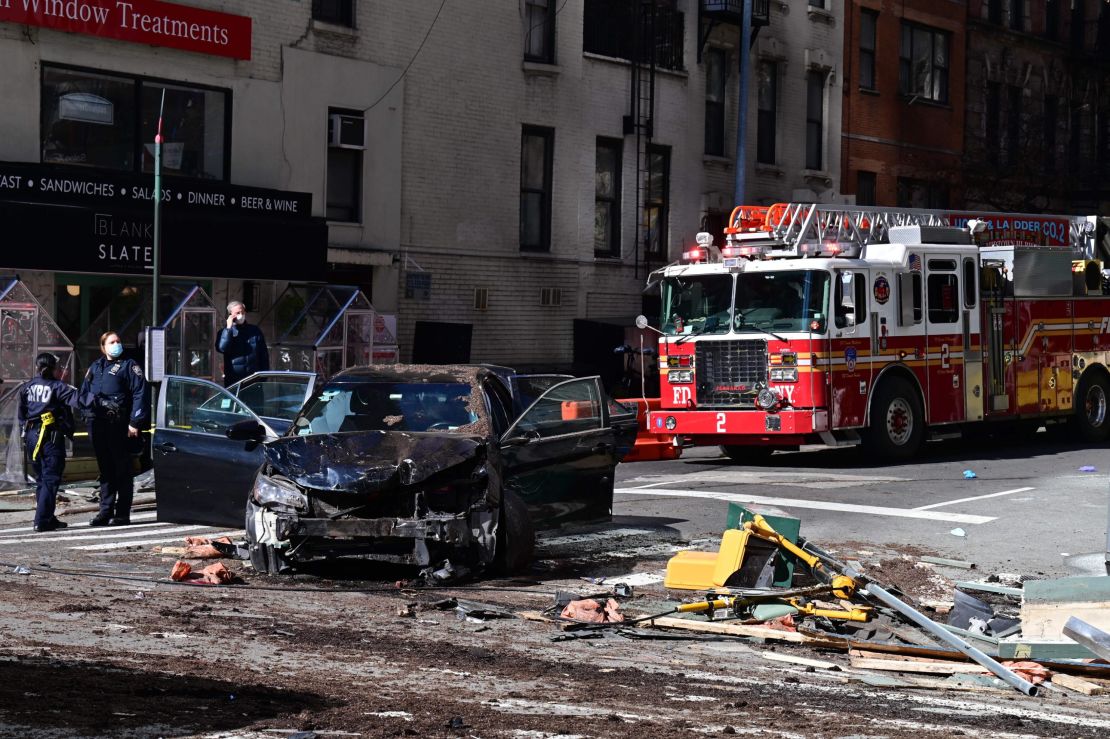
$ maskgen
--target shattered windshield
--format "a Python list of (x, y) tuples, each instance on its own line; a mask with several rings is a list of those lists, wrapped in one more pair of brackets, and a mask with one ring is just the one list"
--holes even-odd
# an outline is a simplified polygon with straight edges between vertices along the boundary
[(303, 412), (294, 422), (294, 434), (301, 435), (370, 431), (399, 431), (414, 432), (463, 430), (480, 419), (472, 409), (472, 385), (463, 383), (417, 383), (365, 382), (361, 383), (339, 383), (328, 386), (308, 404)]
[(716, 334), (729, 332), (732, 300), (732, 275), (699, 275), (694, 276), (673, 276), (664, 278), (662, 282), (662, 302), (663, 310), (661, 323), (664, 333), (669, 335)]
[(826, 329), (829, 282), (828, 272), (814, 270), (747, 272), (738, 274), (736, 296), (735, 327), (738, 332), (753, 331), (799, 331), (823, 333)]

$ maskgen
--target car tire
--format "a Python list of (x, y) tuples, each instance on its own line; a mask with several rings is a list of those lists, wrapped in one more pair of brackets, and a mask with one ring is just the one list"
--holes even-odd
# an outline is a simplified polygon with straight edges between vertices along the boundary
[(245, 529), (247, 546), (251, 564), (256, 573), (266, 575), (276, 575), (290, 568), (288, 560), (275, 548), (271, 545), (258, 542), (258, 535), (255, 525), (254, 515), (257, 508), (253, 503), (248, 503), (246, 510)]
[(1110, 385), (1105, 374), (1096, 370), (1088, 370), (1080, 379), (1074, 399), (1074, 412), (1069, 425), (1074, 436), (1079, 440), (1090, 443), (1101, 443), (1110, 438)]
[(535, 530), (526, 504), (518, 495), (510, 491), (503, 491), (496, 540), (495, 570), (504, 574), (518, 574), (526, 571), (531, 567), (535, 553)]
[(748, 445), (721, 445), (719, 450), (730, 460), (737, 463), (758, 464), (762, 463), (769, 459), (775, 450), (773, 447)]
[(891, 376), (883, 381), (872, 400), (869, 425), (862, 435), (865, 447), (871, 453), (885, 460), (903, 460), (911, 458), (919, 452), (925, 437), (925, 420), (922, 404), (914, 387), (905, 379)]

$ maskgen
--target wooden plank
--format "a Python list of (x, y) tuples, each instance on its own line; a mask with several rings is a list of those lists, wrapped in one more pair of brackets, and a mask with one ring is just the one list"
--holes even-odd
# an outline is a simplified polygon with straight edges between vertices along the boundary
[(972, 570), (976, 569), (976, 564), (968, 561), (950, 559), (928, 556), (920, 556), (919, 560), (926, 563), (939, 565), (956, 568)]
[(1024, 637), (1019, 641), (1001, 641), (998, 646), (998, 654), (1001, 659), (1037, 660), (1054, 659), (1091, 659), (1097, 657), (1084, 646), (1070, 641), (1036, 641), (1028, 640)]
[(642, 622), (638, 625), (642, 628), (670, 628), (707, 633), (761, 638), (777, 640), (795, 643), (813, 643), (811, 639), (797, 632), (790, 632), (774, 629), (764, 626), (725, 622), (697, 621), (690, 619), (667, 617), (662, 617), (648, 621)]
[(843, 668), (835, 663), (819, 660), (782, 654), (773, 652), (761, 652), (760, 654), (763, 658), (774, 661), (800, 665), (820, 669), (838, 671)]
[(987, 672), (983, 667), (973, 663), (944, 663), (932, 661), (911, 661), (884, 659), (872, 659), (857, 657), (851, 657), (851, 667), (859, 669), (935, 674), (980, 673)]
[(870, 686), (897, 689), (920, 689), (967, 692), (999, 692), (994, 688), (990, 688), (975, 684), (952, 682), (948, 679), (942, 679), (900, 676), (896, 678), (882, 673), (860, 673), (849, 676), (850, 681), (862, 683)]
[(1024, 591), (1020, 588), (1007, 587), (984, 583), (965, 581), (958, 581), (954, 584), (957, 588), (976, 591), (980, 591), (1022, 597)]
[[(1110, 630), (1110, 599), (1103, 601), (1081, 601), (1052, 603), (1024, 601), (1021, 607), (1020, 616), (1023, 628), (1023, 636), (1035, 640), (1053, 640), (1063, 638), (1063, 630), (1069, 618), (1075, 617), (1101, 630)], [(1110, 576), (1102, 579), (1110, 580)]]
[(849, 656), (867, 659), (883, 659), (901, 661), (931, 663), (946, 664), (950, 664), (954, 662), (965, 662), (969, 661), (967, 657), (961, 653), (956, 652), (957, 657), (951, 658), (930, 658), (915, 656), (895, 654), (889, 654), (877, 651), (858, 649), (853, 649), (849, 651)]
[(1075, 676), (1064, 674), (1055, 674), (1052, 678), (1051, 683), (1083, 694), (1089, 696), (1093, 696), (1110, 694), (1110, 687), (1102, 686)]

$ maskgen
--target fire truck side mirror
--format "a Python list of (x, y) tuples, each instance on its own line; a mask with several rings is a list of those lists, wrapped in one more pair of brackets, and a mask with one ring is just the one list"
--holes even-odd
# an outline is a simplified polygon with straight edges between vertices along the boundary
[(636, 317), (635, 322), (636, 327), (641, 330), (646, 329), (653, 331), (663, 336), (663, 332), (651, 326), (647, 317), (641, 314)]

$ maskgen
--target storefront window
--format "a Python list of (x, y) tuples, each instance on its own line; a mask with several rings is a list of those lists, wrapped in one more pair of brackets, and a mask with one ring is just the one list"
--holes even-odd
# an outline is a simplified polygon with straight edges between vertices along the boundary
[(165, 89), (162, 161), (164, 174), (207, 179), (227, 179), (226, 142), (229, 120), (229, 99), (226, 91), (187, 87), (175, 84), (88, 71), (46, 66), (43, 72), (41, 134), (42, 162), (85, 166), (131, 172), (153, 172), (154, 142), (162, 96)]
[[(142, 84), (142, 110), (140, 131), (154, 133), (156, 129), (163, 88), (165, 89), (165, 104), (163, 116), (163, 133), (162, 164), (164, 173), (209, 179), (221, 179), (224, 173), (224, 136), (226, 116), (225, 94), (218, 91), (195, 89), (172, 85), (147, 82)], [(142, 166), (144, 172), (153, 172), (154, 158), (153, 135), (143, 137)]]
[(42, 107), (42, 161), (131, 171), (134, 167), (135, 137), (135, 81), (87, 72), (46, 67), (43, 74)]

